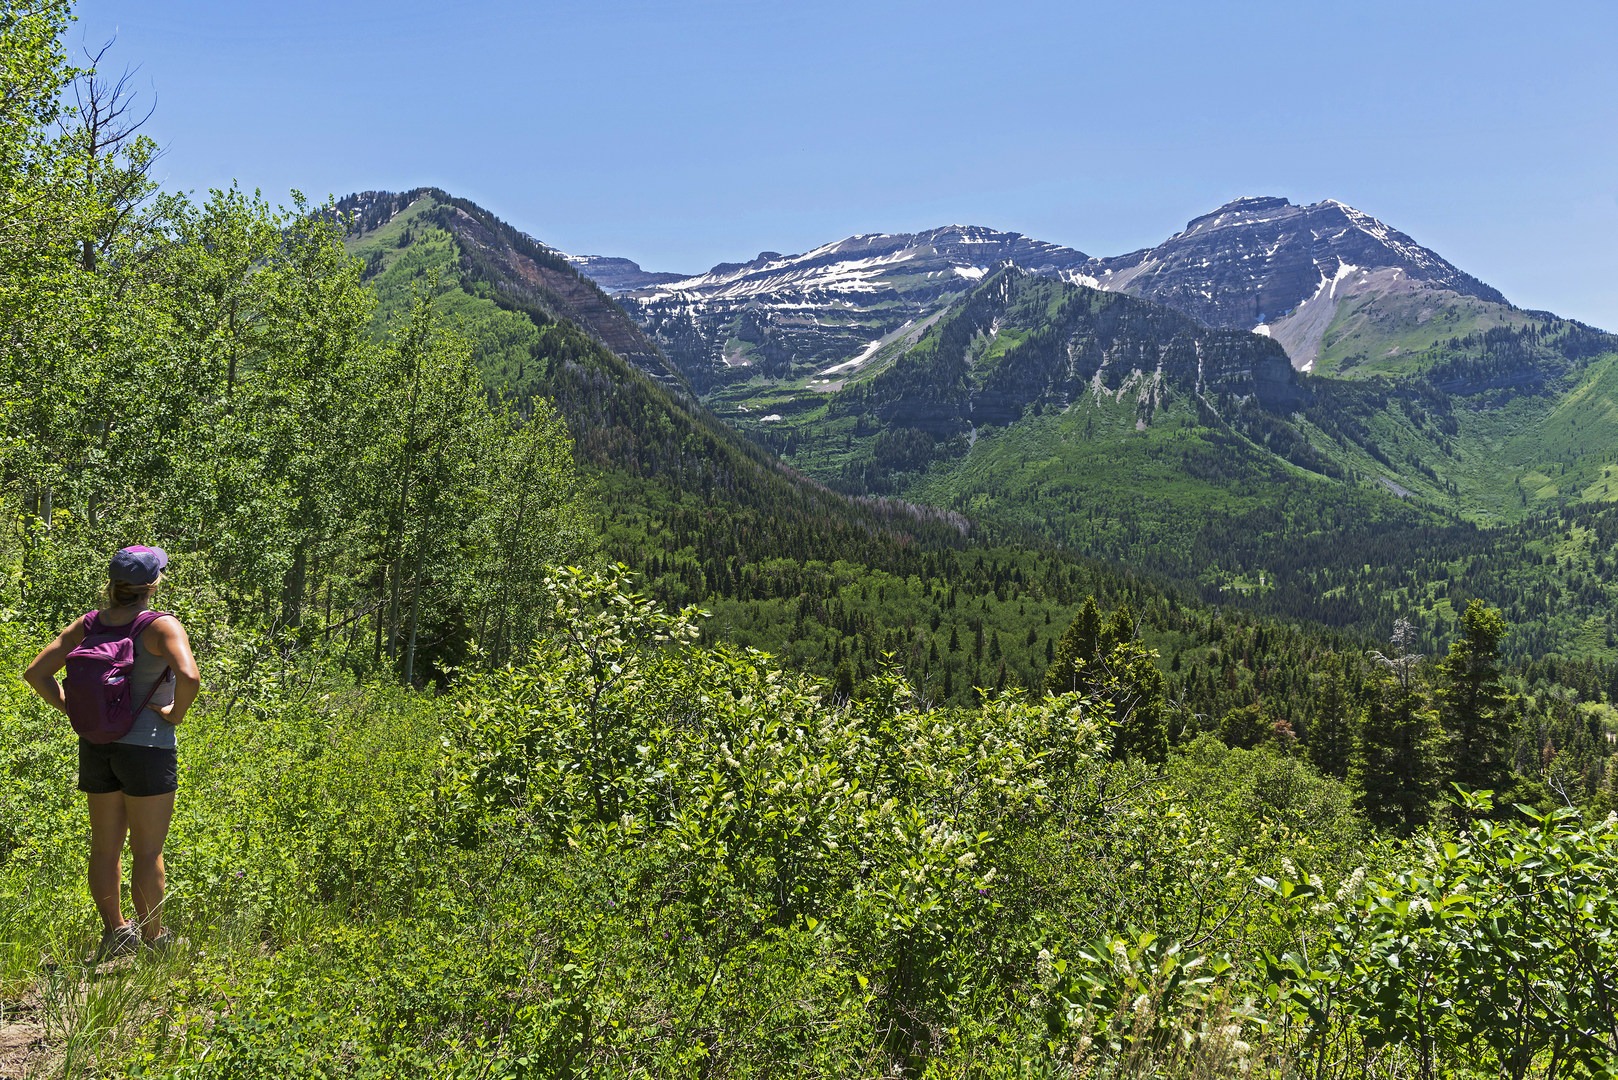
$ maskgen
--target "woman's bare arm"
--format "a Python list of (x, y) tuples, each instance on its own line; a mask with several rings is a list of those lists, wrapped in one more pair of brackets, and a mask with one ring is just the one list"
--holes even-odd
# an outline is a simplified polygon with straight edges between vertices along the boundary
[(64, 689), (55, 676), (65, 665), (69, 653), (84, 640), (84, 619), (82, 615), (60, 633), (56, 639), (36, 656), (24, 672), (23, 677), (39, 696), (52, 706), (65, 713), (67, 709)]
[(172, 725), (179, 724), (198, 695), (200, 688), (200, 672), (191, 650), (188, 636), (177, 618), (165, 617), (154, 621), (142, 635), (141, 642), (148, 652), (166, 661), (175, 674), (175, 690), (173, 704), (153, 707), (156, 712)]

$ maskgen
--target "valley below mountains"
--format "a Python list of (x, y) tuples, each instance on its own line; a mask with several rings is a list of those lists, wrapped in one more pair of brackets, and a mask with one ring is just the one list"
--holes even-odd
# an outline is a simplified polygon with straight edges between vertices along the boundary
[[(1618, 462), (1618, 338), (1546, 312), (1526, 311), (1398, 230), (1335, 200), (1300, 207), (1278, 198), (1241, 198), (1197, 219), (1156, 247), (1112, 258), (981, 226), (855, 236), (795, 256), (771, 252), (686, 277), (644, 270), (621, 256), (565, 256), (452, 195), (427, 189), (346, 199), (358, 252), (380, 284), (414, 280), (427, 238), (441, 235), (437, 279), (494, 310), (523, 313), (553, 337), (568, 327), (595, 359), (537, 369), (509, 347), (484, 367), (492, 388), (556, 398), (585, 457), (606, 471), (613, 501), (640, 524), (618, 549), (628, 559), (664, 531), (679, 545), (744, 504), (751, 525), (716, 538), (721, 554), (666, 579), (677, 558), (651, 557), (671, 596), (687, 600), (734, 591), (770, 555), (844, 552), (848, 543), (895, 570), (913, 545), (1031, 547), (1139, 573), (1206, 599), (1376, 635), (1406, 617), (1439, 641), (1469, 596), (1487, 595), (1517, 626), (1511, 645), (1606, 661), (1618, 657), (1607, 535)], [(771, 510), (785, 498), (802, 516)]]

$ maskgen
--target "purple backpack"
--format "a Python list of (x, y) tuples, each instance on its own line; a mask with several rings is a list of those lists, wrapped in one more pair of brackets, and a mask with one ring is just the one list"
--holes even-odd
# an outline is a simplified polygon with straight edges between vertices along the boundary
[(149, 704), (157, 689), (173, 674), (167, 667), (137, 708), (131, 708), (132, 692), (130, 681), (136, 657), (136, 641), (149, 625), (167, 613), (142, 610), (130, 624), (102, 628), (98, 622), (99, 612), (89, 612), (84, 618), (84, 640), (67, 655), (64, 688), (68, 717), (75, 731), (88, 742), (95, 744), (111, 743), (128, 734), (140, 712)]

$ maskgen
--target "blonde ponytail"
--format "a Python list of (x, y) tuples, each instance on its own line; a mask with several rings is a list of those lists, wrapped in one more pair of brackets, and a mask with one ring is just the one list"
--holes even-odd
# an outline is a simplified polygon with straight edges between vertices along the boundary
[(119, 607), (149, 604), (153, 596), (162, 582), (161, 573), (157, 580), (149, 584), (139, 585), (114, 579), (109, 581), (105, 593), (106, 604), (110, 607)]

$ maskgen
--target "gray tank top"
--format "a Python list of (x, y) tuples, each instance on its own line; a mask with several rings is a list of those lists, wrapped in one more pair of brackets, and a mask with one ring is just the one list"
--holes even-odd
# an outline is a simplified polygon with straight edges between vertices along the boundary
[(152, 689), (168, 667), (167, 662), (147, 651), (140, 640), (151, 630), (150, 626), (135, 641), (135, 659), (131, 674), (131, 705), (139, 704), (151, 692), (151, 701), (136, 717), (131, 730), (115, 742), (125, 744), (170, 749), (176, 748), (176, 728), (161, 717), (152, 706), (166, 706), (174, 701), (174, 681), (170, 679)]

